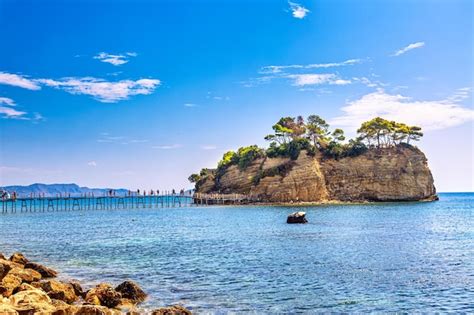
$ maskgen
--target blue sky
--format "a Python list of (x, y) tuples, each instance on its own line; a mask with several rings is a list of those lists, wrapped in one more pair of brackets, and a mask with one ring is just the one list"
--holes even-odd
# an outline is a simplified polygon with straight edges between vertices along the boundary
[(472, 98), (473, 74), (473, 6), (472, 1), (237, 1), (18, 1), (0, 0), (0, 134), (0, 184), (63, 183), (73, 182), (92, 187), (122, 187), (134, 189), (164, 189), (190, 187), (186, 177), (204, 167), (213, 167), (225, 151), (249, 144), (266, 145), (263, 137), (271, 131), (271, 125), (283, 116), (318, 114), (326, 118), (333, 127), (340, 127), (352, 134), (360, 122), (377, 115), (423, 126), (426, 135), (418, 145), (427, 155), (439, 191), (474, 191), (473, 107)]

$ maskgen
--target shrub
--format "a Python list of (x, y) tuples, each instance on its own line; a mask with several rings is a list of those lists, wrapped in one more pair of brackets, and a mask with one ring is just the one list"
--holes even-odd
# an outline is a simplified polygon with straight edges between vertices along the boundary
[(243, 170), (244, 169), (253, 161), (257, 159), (265, 156), (265, 154), (263, 150), (257, 146), (255, 145), (251, 145), (251, 146), (239, 148), (238, 153), (237, 151), (238, 158), (238, 162), (239, 168)]

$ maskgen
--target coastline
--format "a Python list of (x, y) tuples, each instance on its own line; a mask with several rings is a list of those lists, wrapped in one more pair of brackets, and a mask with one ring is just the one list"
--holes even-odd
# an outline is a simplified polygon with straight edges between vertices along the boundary
[(115, 286), (109, 283), (102, 282), (85, 290), (83, 286), (79, 281), (63, 275), (59, 277), (59, 273), (50, 267), (31, 261), (19, 252), (15, 252), (8, 259), (0, 252), (0, 314), (75, 314), (79, 315), (96, 314), (140, 314), (147, 313), (157, 315), (173, 314), (178, 315), (192, 315), (191, 311), (180, 305), (176, 304), (151, 310), (140, 307), (140, 304), (146, 300), (148, 296), (134, 281), (127, 280)]
[(439, 200), (439, 196), (440, 195), (436, 194), (430, 197), (417, 200), (396, 200), (378, 201), (360, 200), (348, 201), (336, 200), (314, 201), (302, 201), (280, 202), (252, 202), (236, 204), (229, 203), (221, 204), (209, 204), (205, 207), (212, 206), (240, 207), (245, 206), (274, 206), (295, 207), (304, 206), (302, 207), (311, 206), (340, 205), (377, 205), (386, 204), (409, 203), (417, 203), (434, 202)]

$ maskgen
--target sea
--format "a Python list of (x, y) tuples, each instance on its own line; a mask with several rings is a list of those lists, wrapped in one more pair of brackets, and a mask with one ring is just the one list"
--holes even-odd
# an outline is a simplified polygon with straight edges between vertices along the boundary
[[(150, 296), (141, 306), (146, 310), (174, 304), (181, 304), (199, 314), (255, 313), (386, 312), (441, 312), (474, 313), (474, 193), (441, 193), (439, 202), (380, 203), (353, 205), (290, 206), (222, 206), (119, 210), (95, 210), (0, 214), (0, 252), (7, 255), (19, 250), (32, 260), (54, 268), (63, 279), (78, 279), (87, 287), (102, 282), (117, 284), (128, 279), (137, 282)], [(305, 211), (309, 224), (286, 224), (286, 216), (295, 211)]]

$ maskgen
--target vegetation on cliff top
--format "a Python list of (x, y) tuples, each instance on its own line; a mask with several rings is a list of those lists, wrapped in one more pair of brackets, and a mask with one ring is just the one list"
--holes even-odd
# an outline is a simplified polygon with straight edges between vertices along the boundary
[[(337, 159), (361, 154), (371, 148), (385, 148), (400, 145), (410, 145), (410, 141), (418, 141), (423, 135), (420, 127), (410, 126), (406, 124), (388, 120), (378, 117), (363, 123), (357, 131), (358, 136), (345, 142), (346, 138), (343, 130), (338, 128), (331, 131), (327, 122), (318, 115), (310, 115), (306, 120), (301, 116), (295, 117), (284, 117), (272, 126), (273, 133), (265, 136), (265, 140), (271, 142), (266, 150), (254, 145), (239, 148), (237, 152), (233, 151), (226, 152), (213, 173), (218, 179), (230, 165), (237, 165), (242, 171), (255, 160), (261, 158), (285, 157), (296, 160), (303, 149), (309, 155), (313, 156), (319, 151), (324, 157)], [(198, 174), (193, 174), (188, 178), (190, 182), (198, 184), (209, 175), (210, 170), (204, 169)]]

